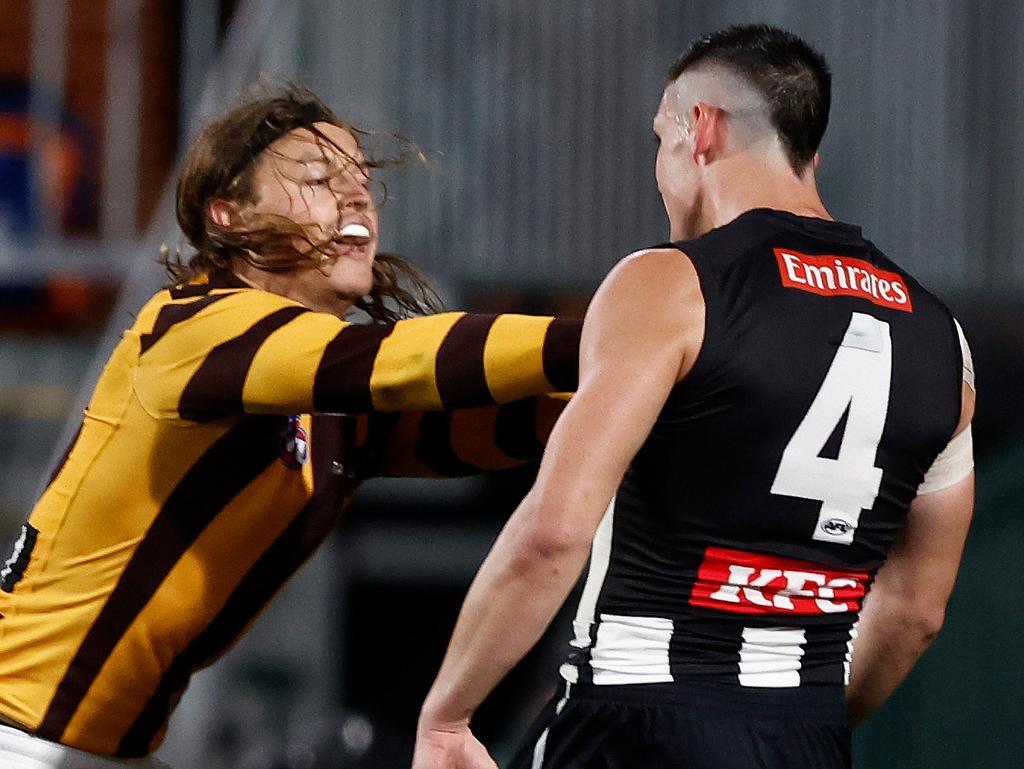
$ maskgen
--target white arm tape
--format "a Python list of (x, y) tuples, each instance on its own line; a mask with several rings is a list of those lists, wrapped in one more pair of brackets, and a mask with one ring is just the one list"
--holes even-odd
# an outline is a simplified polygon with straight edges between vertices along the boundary
[(950, 440), (947, 446), (936, 458), (926, 474), (917, 491), (918, 495), (935, 492), (953, 485), (967, 476), (974, 467), (972, 434), (970, 424), (963, 430)]

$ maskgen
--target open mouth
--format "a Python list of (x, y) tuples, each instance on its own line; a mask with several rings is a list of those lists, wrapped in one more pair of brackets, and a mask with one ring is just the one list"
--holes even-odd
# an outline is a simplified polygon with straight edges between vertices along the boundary
[(370, 253), (370, 249), (373, 241), (373, 235), (371, 231), (366, 225), (359, 223), (349, 223), (335, 230), (330, 239), (330, 250), (335, 258), (351, 258), (359, 260), (366, 259)]
[(371, 232), (365, 225), (357, 223), (351, 223), (344, 225), (333, 239), (337, 243), (354, 246), (363, 246), (367, 245), (371, 242), (372, 238)]

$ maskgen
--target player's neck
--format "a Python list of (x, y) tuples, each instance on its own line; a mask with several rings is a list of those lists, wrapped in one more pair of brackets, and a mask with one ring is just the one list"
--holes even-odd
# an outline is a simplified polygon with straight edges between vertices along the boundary
[(280, 272), (273, 272), (259, 269), (235, 256), (230, 267), (237, 277), (250, 286), (267, 291), (292, 300), (315, 312), (326, 312), (343, 319), (354, 303), (342, 298), (335, 292), (330, 290), (322, 278), (322, 274), (313, 269), (296, 269)]
[(755, 209), (770, 209), (789, 212), (796, 215), (831, 220), (831, 216), (821, 199), (817, 189), (813, 168), (808, 168), (801, 177), (793, 173), (787, 164), (763, 162), (764, 158), (748, 158), (741, 162), (722, 164), (708, 186), (706, 198), (701, 208), (701, 226), (704, 232), (727, 224), (746, 212)]

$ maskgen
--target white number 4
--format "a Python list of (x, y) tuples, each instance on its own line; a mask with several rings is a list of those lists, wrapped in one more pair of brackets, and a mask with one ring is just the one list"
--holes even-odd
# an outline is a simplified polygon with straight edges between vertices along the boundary
[[(852, 543), (862, 510), (873, 508), (884, 471), (874, 465), (887, 414), (891, 379), (892, 356), (889, 324), (866, 314), (854, 312), (841, 344), (809, 409), (784, 450), (771, 490), (773, 494), (817, 500), (822, 503), (813, 536), (816, 540), (848, 545)], [(836, 459), (819, 456), (825, 445), (846, 414), (846, 421)]]

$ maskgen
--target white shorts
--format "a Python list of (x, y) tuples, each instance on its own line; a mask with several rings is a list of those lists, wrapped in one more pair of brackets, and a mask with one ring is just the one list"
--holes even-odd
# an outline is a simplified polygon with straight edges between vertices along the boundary
[(116, 759), (85, 752), (49, 741), (0, 723), (0, 768), (5, 769), (170, 769), (167, 765), (151, 757), (132, 759)]

